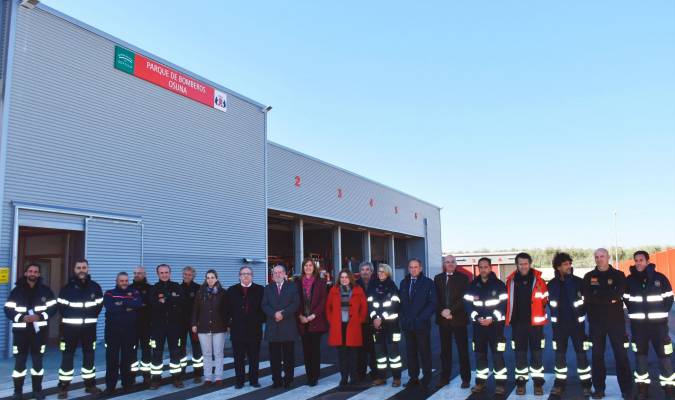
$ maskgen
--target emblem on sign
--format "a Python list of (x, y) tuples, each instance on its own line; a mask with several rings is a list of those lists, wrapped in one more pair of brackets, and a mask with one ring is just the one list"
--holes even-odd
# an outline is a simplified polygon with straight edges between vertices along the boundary
[(655, 281), (655, 285), (656, 287), (660, 287), (661, 286), (661, 282), (659, 281)]
[(227, 95), (217, 90), (214, 90), (214, 102), (213, 106), (217, 109), (223, 111), (227, 111)]

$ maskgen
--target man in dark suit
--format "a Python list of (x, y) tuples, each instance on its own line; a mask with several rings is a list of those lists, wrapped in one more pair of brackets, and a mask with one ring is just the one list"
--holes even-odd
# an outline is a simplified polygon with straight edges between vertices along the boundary
[[(409, 274), (400, 282), (401, 314), (401, 327), (405, 334), (406, 342), (406, 350), (408, 365), (409, 381), (405, 386), (415, 386), (421, 383), (425, 388), (430, 384), (432, 370), (430, 341), (431, 317), (436, 313), (437, 303), (434, 282), (422, 273), (423, 268), (422, 261), (413, 257), (408, 264)], [(420, 364), (421, 359), (423, 376), (421, 381), (419, 380)]]
[(234, 359), (236, 377), (235, 388), (239, 389), (243, 387), (246, 375), (245, 370), (246, 359), (248, 358), (249, 368), (249, 382), (252, 387), (261, 387), (258, 382), (259, 370), (259, 356), (262, 337), (262, 325), (265, 320), (265, 315), (262, 311), (261, 306), (264, 288), (260, 285), (253, 283), (253, 270), (247, 265), (240, 267), (239, 276), (240, 283), (232, 286), (228, 289), (228, 315)]
[(449, 383), (451, 376), (452, 354), (452, 343), (453, 335), (458, 349), (460, 372), (462, 383), (461, 388), (469, 388), (470, 384), (471, 373), (468, 349), (468, 339), (467, 328), (468, 320), (464, 305), (463, 297), (470, 282), (465, 274), (456, 271), (457, 264), (454, 256), (448, 255), (443, 258), (443, 271), (434, 277), (435, 288), (438, 306), (436, 316), (436, 322), (438, 326), (441, 346), (441, 362), (442, 368), (438, 388), (443, 387)]
[[(299, 295), (296, 286), (288, 283), (286, 279), (286, 268), (282, 265), (278, 265), (273, 268), (273, 281), (265, 288), (262, 303), (262, 309), (267, 317), (265, 331), (265, 335), (269, 343), (270, 360), (273, 380), (273, 388), (279, 388), (283, 386), (289, 388), (292, 384), (294, 373), (294, 346), (295, 340), (298, 336), (295, 314), (299, 306)], [(281, 373), (283, 368), (284, 374), (283, 381)]]

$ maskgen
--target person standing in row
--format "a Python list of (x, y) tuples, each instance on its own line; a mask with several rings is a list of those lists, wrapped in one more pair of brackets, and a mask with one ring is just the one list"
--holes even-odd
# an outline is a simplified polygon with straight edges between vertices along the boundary
[(41, 400), (45, 398), (42, 392), (42, 382), (44, 374), (43, 361), (47, 337), (48, 322), (57, 312), (56, 300), (50, 288), (42, 283), (40, 266), (36, 264), (29, 264), (24, 272), (23, 277), (19, 279), (10, 293), (4, 306), (4, 311), (8, 320), (12, 321), (13, 351), (15, 359), (14, 369), (12, 375), (14, 386), (14, 399), (23, 399), (23, 390), (24, 380), (27, 373), (26, 364), (29, 354), (32, 360), (31, 377), (33, 394), (36, 399)]
[[(432, 369), (430, 337), (431, 323), (431, 318), (435, 314), (437, 306), (437, 299), (433, 280), (424, 275), (422, 261), (413, 257), (408, 263), (409, 274), (400, 282), (401, 314), (401, 326), (406, 336), (406, 351), (408, 366), (408, 372), (410, 379), (405, 386), (415, 386), (421, 384), (426, 388), (430, 384)], [(420, 358), (422, 367), (422, 381), (419, 380), (420, 364)]]
[(297, 312), (298, 328), (302, 341), (304, 360), (308, 386), (316, 386), (319, 378), (321, 358), (321, 337), (328, 329), (325, 313), (326, 307), (327, 288), (326, 281), (319, 277), (319, 271), (313, 259), (308, 258), (303, 261), (302, 268), (303, 273), (296, 281), (300, 303)]
[(234, 387), (243, 387), (246, 376), (245, 365), (248, 358), (249, 372), (249, 385), (256, 388), (261, 387), (258, 381), (259, 373), (259, 358), (262, 335), (262, 325), (265, 321), (265, 315), (262, 311), (262, 303), (264, 288), (260, 285), (253, 283), (253, 271), (247, 264), (239, 269), (239, 283), (232, 286), (228, 289), (228, 300), (230, 323), (230, 337), (232, 344), (236, 378)]
[[(273, 388), (291, 387), (294, 376), (294, 345), (298, 332), (295, 317), (299, 304), (299, 297), (296, 285), (286, 283), (286, 268), (282, 265), (278, 265), (273, 268), (273, 281), (265, 288), (261, 307), (267, 318), (265, 335), (269, 343), (270, 360), (273, 378)], [(285, 373), (282, 380), (282, 368)]]
[(626, 333), (623, 306), (623, 297), (626, 287), (626, 281), (624, 273), (612, 267), (609, 263), (609, 252), (603, 248), (599, 248), (594, 253), (596, 267), (584, 276), (583, 293), (588, 309), (589, 326), (592, 343), (592, 379), (595, 390), (592, 394), (592, 398), (597, 399), (603, 398), (605, 394), (606, 369), (604, 356), (605, 352), (606, 337), (609, 336), (616, 364), (617, 378), (624, 400), (631, 397), (632, 385), (629, 362), (626, 349), (630, 346)]
[(572, 259), (569, 254), (560, 252), (555, 254), (552, 264), (555, 271), (555, 277), (548, 283), (549, 297), (549, 305), (551, 313), (551, 321), (553, 329), (553, 348), (555, 352), (555, 379), (554, 386), (551, 391), (552, 396), (562, 396), (566, 390), (568, 371), (566, 356), (568, 343), (571, 339), (576, 355), (577, 365), (577, 372), (582, 385), (583, 396), (588, 397), (591, 393), (591, 370), (586, 352), (591, 347), (585, 332), (586, 306), (582, 292), (583, 280), (573, 274)]
[(97, 318), (103, 306), (103, 293), (99, 284), (92, 280), (89, 274), (89, 265), (87, 260), (82, 259), (75, 262), (74, 275), (66, 286), (61, 289), (58, 297), (59, 309), (62, 316), (61, 325), (62, 335), (60, 345), (62, 353), (62, 360), (59, 372), (59, 388), (58, 399), (64, 399), (68, 398), (68, 387), (74, 376), (74, 354), (78, 344), (81, 343), (83, 357), (82, 361), (81, 374), (85, 384), (86, 393), (97, 395), (102, 391), (95, 385), (95, 354)]
[(191, 358), (191, 362), (193, 369), (193, 379), (194, 383), (200, 383), (203, 375), (204, 359), (198, 335), (192, 332), (191, 319), (191, 315), (197, 293), (201, 286), (194, 282), (195, 274), (195, 269), (191, 266), (185, 266), (182, 271), (183, 277), (183, 281), (181, 285), (185, 297), (184, 316), (184, 329), (181, 335), (179, 345), (181, 349), (181, 366), (184, 375), (188, 364), (187, 353), (187, 346), (190, 342), (192, 353)]
[(385, 385), (387, 378), (387, 365), (391, 371), (393, 379), (392, 387), (400, 387), (402, 363), (399, 345), (401, 338), (401, 333), (399, 321), (400, 299), (397, 287), (392, 278), (392, 268), (388, 265), (381, 262), (378, 266), (377, 278), (370, 287), (367, 298), (369, 317), (372, 321), (374, 332), (374, 337), (378, 375), (372, 386)]
[(462, 382), (461, 388), (470, 388), (471, 370), (469, 358), (467, 325), (468, 321), (463, 298), (469, 284), (469, 280), (465, 274), (456, 271), (457, 265), (454, 255), (446, 255), (443, 260), (443, 267), (444, 271), (434, 277), (434, 281), (437, 298), (438, 310), (436, 317), (436, 322), (438, 326), (441, 346), (441, 364), (442, 368), (438, 388), (442, 387), (450, 383), (452, 360), (452, 346), (453, 336), (458, 350), (460, 374)]
[(492, 354), (495, 385), (495, 395), (504, 395), (506, 391), (507, 370), (504, 359), (504, 353), (506, 349), (506, 341), (504, 335), (504, 325), (508, 296), (505, 284), (498, 279), (492, 270), (491, 258), (483, 257), (478, 260), (479, 274), (471, 283), (464, 297), (467, 305), (467, 309), (471, 309), (470, 318), (473, 324), (473, 348), (476, 359), (476, 385), (471, 389), (472, 393), (481, 393), (485, 391), (489, 373), (487, 352), (489, 347)]
[(648, 369), (648, 352), (650, 341), (655, 351), (659, 361), (660, 371), (659, 382), (668, 399), (675, 399), (675, 376), (671, 361), (673, 346), (669, 335), (668, 316), (673, 304), (673, 293), (671, 284), (666, 276), (656, 270), (656, 266), (649, 262), (649, 253), (641, 250), (634, 253), (633, 257), (635, 265), (630, 267), (630, 274), (627, 279), (627, 290), (624, 296), (629, 315), (632, 336), (633, 350), (636, 354), (636, 369), (634, 373), (635, 382), (638, 387), (638, 400), (648, 399), (649, 393), (649, 386), (651, 382)]
[(169, 369), (175, 387), (180, 388), (184, 387), (182, 380), (181, 356), (180, 339), (183, 331), (184, 319), (185, 296), (180, 284), (171, 281), (171, 270), (168, 264), (159, 264), (156, 269), (159, 280), (152, 288), (150, 295), (152, 336), (151, 343), (153, 350), (151, 370), (152, 380), (150, 389), (159, 389), (163, 365), (164, 344), (167, 343), (170, 357)]
[(326, 304), (326, 315), (330, 326), (328, 340), (329, 346), (336, 347), (338, 351), (338, 360), (341, 376), (340, 385), (357, 384), (359, 380), (357, 369), (357, 350), (363, 345), (362, 330), (362, 323), (366, 319), (367, 311), (366, 297), (362, 288), (355, 283), (354, 276), (350, 270), (344, 269), (339, 273), (337, 282), (330, 290)]
[(541, 277), (541, 272), (532, 268), (532, 257), (526, 253), (520, 253), (515, 256), (516, 270), (507, 277), (506, 285), (508, 296), (508, 302), (506, 316), (506, 325), (512, 325), (512, 346), (516, 356), (516, 366), (515, 370), (516, 384), (516, 395), (522, 395), (526, 394), (526, 385), (528, 378), (528, 348), (530, 352), (529, 373), (532, 377), (534, 385), (534, 394), (540, 396), (544, 394), (543, 388), (544, 382), (543, 350), (545, 346), (543, 327), (548, 321), (546, 310), (546, 305), (549, 293), (545, 282)]
[(204, 385), (216, 384), (221, 386), (223, 377), (225, 334), (227, 330), (227, 295), (219, 281), (215, 270), (211, 269), (206, 272), (205, 281), (196, 294), (191, 315), (191, 333), (198, 336), (200, 344), (199, 350), (203, 350), (203, 357), (206, 374)]
[[(137, 311), (136, 334), (137, 339), (136, 348), (134, 351), (134, 362), (132, 365), (132, 372), (142, 374), (143, 378), (143, 385), (149, 388), (150, 382), (150, 377), (152, 350), (150, 346), (151, 332), (151, 328), (150, 324), (151, 320), (150, 305), (150, 295), (151, 285), (147, 282), (145, 267), (139, 266), (134, 269), (134, 280), (130, 287), (141, 293), (142, 305)], [(141, 356), (140, 363), (138, 360), (137, 349), (141, 349)]]
[(140, 293), (129, 286), (129, 278), (127, 272), (119, 272), (116, 278), (116, 288), (104, 292), (105, 323), (106, 371), (105, 378), (106, 386), (105, 395), (114, 395), (118, 378), (120, 374), (124, 393), (130, 392), (134, 383), (134, 375), (131, 369), (134, 361), (133, 355), (137, 341), (136, 331), (137, 317), (137, 310), (143, 305)]
[[(368, 374), (373, 379), (377, 377), (376, 357), (374, 344), (373, 327), (370, 319), (366, 319), (362, 326), (362, 331), (363, 343), (362, 350), (357, 353), (357, 373), (360, 381), (364, 380)], [(359, 263), (359, 277), (355, 282), (363, 289), (364, 293), (368, 293), (370, 289), (371, 284), (375, 281), (373, 263), (366, 261)]]

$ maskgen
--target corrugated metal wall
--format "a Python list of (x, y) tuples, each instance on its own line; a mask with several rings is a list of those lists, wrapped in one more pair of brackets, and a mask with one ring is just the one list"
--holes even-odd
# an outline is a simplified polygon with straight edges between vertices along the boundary
[[(435, 206), (347, 171), (272, 142), (268, 142), (268, 207), (272, 209), (306, 215), (357, 225), (420, 237), (425, 237), (424, 219), (427, 219), (429, 274), (439, 273), (441, 266), (440, 210)], [(414, 254), (420, 257), (420, 246), (416, 245)]]
[[(102, 219), (88, 219), (86, 223), (86, 256), (91, 266), (96, 266), (91, 272), (92, 277), (102, 288), (104, 292), (115, 287), (117, 272), (126, 271), (130, 276), (130, 281), (133, 280), (133, 269), (141, 263), (142, 240), (141, 235), (141, 225), (137, 223), (115, 221)], [(100, 315), (97, 328), (99, 340), (103, 340), (105, 308)]]
[[(12, 200), (53, 206), (141, 216), (145, 226), (145, 264), (151, 267), (163, 261), (174, 265), (174, 280), (180, 280), (179, 268), (191, 263), (202, 277), (207, 268), (216, 267), (226, 285), (235, 282), (242, 257), (265, 258), (266, 228), (265, 175), (265, 116), (258, 105), (230, 95), (227, 112), (221, 112), (114, 69), (114, 42), (40, 9), (29, 10), (19, 7), (16, 36), (3, 210), (0, 228), (0, 264), (9, 266), (13, 221)], [(94, 277), (111, 264), (103, 256), (90, 262)], [(0, 348), (6, 348), (6, 322), (3, 314), (0, 318)], [(260, 264), (257, 279), (263, 282), (265, 266)], [(107, 239), (100, 236), (101, 244), (110, 238), (112, 247), (118, 237), (114, 235)], [(0, 294), (6, 296), (7, 285), (1, 285)], [(154, 267), (148, 275), (155, 282)], [(118, 265), (113, 271), (129, 267)]]

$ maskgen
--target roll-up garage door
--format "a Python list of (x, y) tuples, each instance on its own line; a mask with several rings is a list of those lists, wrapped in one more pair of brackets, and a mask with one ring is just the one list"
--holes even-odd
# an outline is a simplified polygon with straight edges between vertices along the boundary
[[(130, 282), (133, 278), (133, 269), (142, 263), (142, 238), (141, 223), (92, 218), (88, 218), (85, 222), (86, 229), (85, 244), (86, 248), (85, 253), (89, 262), (91, 278), (100, 284), (104, 292), (115, 287), (116, 273), (124, 271), (130, 275)], [(97, 329), (98, 342), (104, 341), (105, 309), (100, 313)]]

